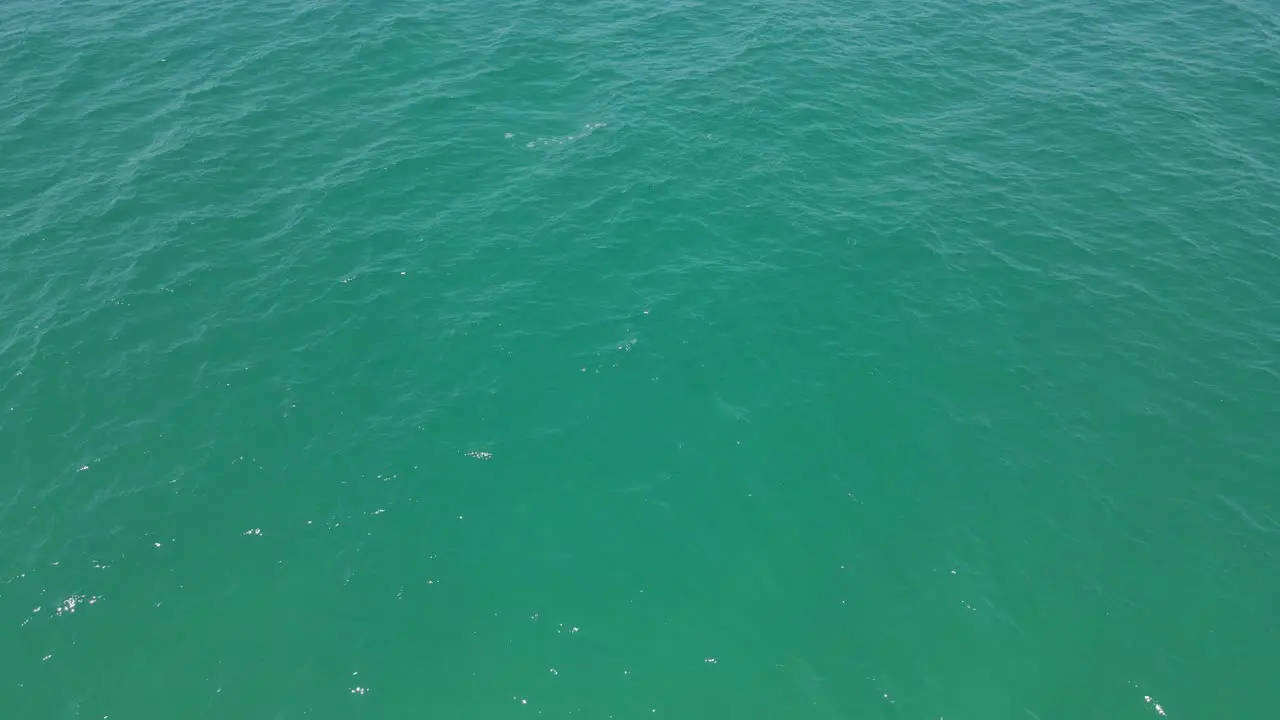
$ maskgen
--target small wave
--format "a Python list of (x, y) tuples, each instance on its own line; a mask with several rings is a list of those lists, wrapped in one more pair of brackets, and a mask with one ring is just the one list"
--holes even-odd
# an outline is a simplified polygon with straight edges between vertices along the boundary
[(563, 144), (567, 142), (574, 142), (580, 140), (589, 136), (597, 130), (608, 126), (608, 123), (601, 122), (585, 124), (581, 132), (573, 135), (563, 136), (556, 136), (548, 138), (539, 138), (526, 143), (526, 147), (532, 148), (540, 146), (555, 144)]

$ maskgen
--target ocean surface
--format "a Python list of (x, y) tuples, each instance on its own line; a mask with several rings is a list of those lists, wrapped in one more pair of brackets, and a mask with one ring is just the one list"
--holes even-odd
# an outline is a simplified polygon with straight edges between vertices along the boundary
[(6, 0), (0, 4), (0, 719), (549, 719), (1014, 720), (1275, 718), (1280, 641), (1280, 6), (1267, 0), (717, 1)]

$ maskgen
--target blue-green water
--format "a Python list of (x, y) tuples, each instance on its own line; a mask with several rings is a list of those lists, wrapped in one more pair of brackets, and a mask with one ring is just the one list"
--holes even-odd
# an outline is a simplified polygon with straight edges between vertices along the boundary
[(1280, 650), (1280, 9), (1267, 1), (778, 2), (232, 2), (8, 0), (0, 5), (0, 718), (890, 718), (894, 719), (1270, 718)]

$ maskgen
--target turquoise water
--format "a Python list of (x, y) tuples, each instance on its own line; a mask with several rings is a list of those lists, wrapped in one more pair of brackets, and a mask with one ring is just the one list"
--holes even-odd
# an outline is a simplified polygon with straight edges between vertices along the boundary
[(1268, 2), (667, 2), (229, 2), (9, 0), (0, 5), (0, 718), (1013, 718), (1270, 718), (1280, 624), (1280, 10)]

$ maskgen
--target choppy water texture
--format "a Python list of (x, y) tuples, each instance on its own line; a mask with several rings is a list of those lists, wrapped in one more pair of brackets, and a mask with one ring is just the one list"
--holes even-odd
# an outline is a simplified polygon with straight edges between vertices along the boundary
[(780, 2), (232, 2), (8, 0), (0, 5), (0, 718), (946, 718), (1264, 718), (1275, 712), (1280, 561), (1280, 10), (1265, 1)]

